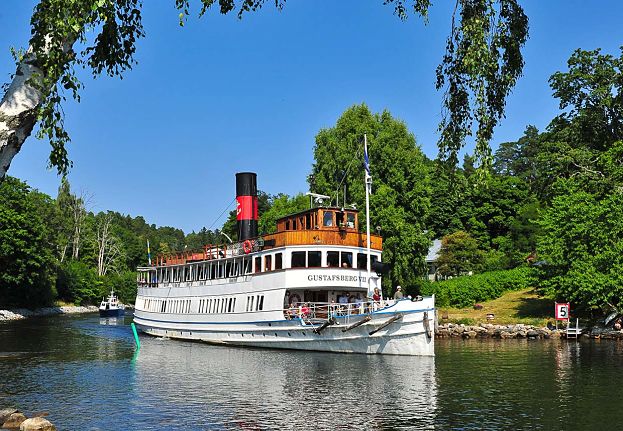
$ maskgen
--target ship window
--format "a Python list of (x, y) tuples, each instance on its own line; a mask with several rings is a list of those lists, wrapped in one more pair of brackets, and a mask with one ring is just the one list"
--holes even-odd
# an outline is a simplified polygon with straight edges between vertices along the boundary
[(367, 259), (366, 257), (367, 255), (363, 253), (358, 253), (357, 256), (357, 268), (360, 269), (367, 269)]
[(210, 277), (209, 277), (211, 280), (217, 278), (216, 276), (217, 274), (217, 264), (215, 263), (210, 263)]
[(250, 258), (245, 257), (243, 260), (244, 272), (244, 274), (248, 274), (252, 272), (252, 262)]
[(282, 253), (279, 253), (275, 254), (275, 270), (283, 269), (282, 268)]
[(190, 266), (185, 268), (186, 270), (186, 281), (191, 281), (192, 277), (194, 270), (193, 272), (193, 267)]
[(250, 311), (253, 311), (254, 303), (254, 298), (252, 295), (250, 298)]
[(247, 296), (246, 307), (246, 309), (244, 309), (248, 312), (249, 310), (250, 298), (251, 297)]
[(336, 225), (340, 227), (345, 227), (345, 223), (344, 219), (345, 213), (343, 212), (336, 212)]
[(339, 265), (339, 252), (335, 251), (328, 251), (327, 254), (327, 266), (332, 267), (338, 267)]
[(291, 221), (292, 226), (292, 230), (297, 230), (297, 222), (296, 218), (293, 218)]
[(350, 213), (347, 213), (347, 227), (353, 229), (355, 228), (355, 215), (356, 214), (348, 212)]
[(255, 257), (254, 261), (255, 267), (255, 273), (261, 272), (261, 257), (257, 256), (259, 257)]
[(236, 300), (235, 296), (233, 299), (232, 312), (236, 311), (235, 310)]
[(308, 267), (321, 267), (321, 252), (319, 251), (309, 251), (308, 254)]
[(306, 253), (307, 252), (301, 251), (295, 251), (297, 252), (292, 252), (291, 261), (291, 267), (294, 268), (305, 267)]
[(230, 312), (232, 311), (233, 299), (234, 298), (229, 298), (228, 302), (228, 306), (227, 311)]
[(264, 295), (261, 295), (259, 299), (259, 303), (258, 308), (261, 312), (263, 309), (264, 299)]
[(341, 255), (341, 267), (350, 268), (352, 268), (353, 257), (353, 253), (347, 252), (342, 252)]
[(306, 230), (307, 228), (308, 230), (313, 228), (311, 214), (309, 213), (305, 215)]
[(166, 312), (166, 303), (167, 302), (163, 301), (162, 302), (161, 306), (162, 304), (161, 311), (162, 313)]
[(323, 226), (328, 227), (334, 226), (333, 225), (333, 212), (329, 211), (325, 211), (323, 215)]
[(265, 266), (264, 264), (265, 271), (271, 271), (272, 269), (272, 257), (271, 255), (267, 255), (266, 257), (265, 255)]
[(286, 219), (285, 224), (285, 230), (290, 230), (290, 220), (288, 219)]

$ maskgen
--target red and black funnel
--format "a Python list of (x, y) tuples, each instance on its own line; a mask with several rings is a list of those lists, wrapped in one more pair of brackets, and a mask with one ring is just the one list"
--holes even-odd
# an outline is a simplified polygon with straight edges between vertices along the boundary
[(237, 211), (238, 241), (243, 241), (247, 239), (257, 237), (258, 227), (258, 210), (257, 187), (257, 173), (247, 172), (236, 173), (236, 189)]

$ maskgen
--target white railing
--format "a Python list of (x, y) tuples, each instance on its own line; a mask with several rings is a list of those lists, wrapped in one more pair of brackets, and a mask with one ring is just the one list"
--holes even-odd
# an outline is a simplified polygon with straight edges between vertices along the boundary
[(284, 309), (284, 316), (288, 319), (299, 319), (307, 320), (312, 319), (327, 320), (333, 317), (346, 317), (348, 322), (350, 317), (354, 317), (370, 313), (394, 304), (394, 300), (383, 300), (379, 301), (363, 301), (351, 303), (301, 302), (294, 303)]

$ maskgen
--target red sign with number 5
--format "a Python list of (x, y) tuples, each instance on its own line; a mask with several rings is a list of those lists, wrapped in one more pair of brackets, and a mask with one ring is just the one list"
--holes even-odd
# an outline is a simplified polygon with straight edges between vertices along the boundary
[(567, 320), (569, 319), (570, 309), (570, 304), (568, 303), (555, 303), (555, 319), (558, 320)]

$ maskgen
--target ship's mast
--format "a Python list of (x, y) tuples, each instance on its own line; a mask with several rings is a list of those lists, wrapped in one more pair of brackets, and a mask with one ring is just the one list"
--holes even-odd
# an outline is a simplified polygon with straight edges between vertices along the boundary
[(371, 249), (370, 226), (370, 220), (369, 197), (372, 180), (370, 173), (368, 152), (367, 149), (367, 134), (364, 133), (364, 154), (365, 176), (366, 207), (366, 225), (367, 247), (367, 270), (368, 290), (368, 294), (370, 294), (371, 287), (371, 283), (370, 279), (371, 275)]

